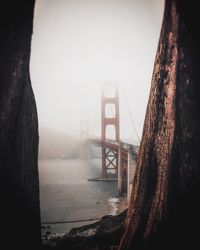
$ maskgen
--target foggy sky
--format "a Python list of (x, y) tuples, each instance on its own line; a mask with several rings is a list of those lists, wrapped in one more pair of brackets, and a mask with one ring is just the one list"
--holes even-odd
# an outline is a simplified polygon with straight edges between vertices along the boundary
[(100, 135), (100, 115), (101, 85), (108, 82), (117, 82), (120, 93), (120, 122), (121, 138), (128, 138), (137, 142), (137, 137), (126, 105), (125, 96), (126, 95), (134, 123), (140, 137), (141, 136), (144, 118), (150, 87), (154, 61), (161, 27), (164, 0), (37, 0), (35, 11), (34, 26), (34, 31), (32, 39), (31, 62), (30, 68), (32, 84), (35, 95), (39, 118), (39, 125), (56, 129), (70, 135), (78, 137), (80, 133), (80, 121), (89, 119), (90, 133), (96, 135)]

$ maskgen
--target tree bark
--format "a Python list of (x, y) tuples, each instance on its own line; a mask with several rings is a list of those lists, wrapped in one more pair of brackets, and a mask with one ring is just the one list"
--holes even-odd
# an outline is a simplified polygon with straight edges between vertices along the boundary
[(153, 249), (196, 249), (195, 244), (199, 247), (198, 236), (198, 230), (200, 219), (200, 208), (199, 204), (200, 190), (200, 146), (199, 142), (200, 136), (200, 34), (197, 2), (193, 1), (179, 0), (166, 0), (162, 28), (154, 68), (150, 94), (146, 114), (141, 145), (140, 147), (130, 204), (126, 221), (126, 228), (119, 249)]
[(2, 14), (0, 18), (0, 32), (1, 36), (0, 43), (0, 197), (1, 203), (0, 207), (1, 225), (1, 245), (5, 244), (4, 249), (34, 249), (39, 249), (40, 241), (40, 221), (39, 198), (39, 186), (37, 160), (38, 152), (38, 130), (36, 106), (30, 80), (29, 69), (30, 51), (32, 30), (33, 18), (34, 0), (22, 1), (5, 1), (1, 9)]

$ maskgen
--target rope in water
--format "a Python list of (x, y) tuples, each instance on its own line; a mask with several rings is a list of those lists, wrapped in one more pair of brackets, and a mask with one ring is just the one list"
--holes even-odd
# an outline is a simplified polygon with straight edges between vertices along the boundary
[(78, 220), (66, 221), (61, 221), (47, 222), (42, 222), (41, 224), (45, 225), (52, 224), (63, 224), (72, 223), (85, 222), (90, 221), (94, 221), (102, 219), (103, 218), (93, 218), (89, 219)]

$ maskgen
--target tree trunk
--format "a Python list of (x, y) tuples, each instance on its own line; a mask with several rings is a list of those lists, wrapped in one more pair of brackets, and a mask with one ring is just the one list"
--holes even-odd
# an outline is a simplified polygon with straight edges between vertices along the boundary
[(141, 145), (140, 147), (136, 171), (130, 204), (126, 221), (126, 228), (119, 249), (141, 249), (163, 249), (196, 249), (195, 244), (199, 245), (198, 238), (198, 230), (200, 219), (200, 208), (199, 204), (200, 190), (200, 73), (200, 34), (197, 1), (175, 0), (166, 0), (162, 28), (155, 63), (150, 94), (146, 114)]
[(0, 195), (1, 203), (0, 207), (1, 225), (1, 245), (5, 244), (4, 249), (34, 249), (39, 249), (40, 241), (40, 222), (39, 199), (39, 187), (37, 161), (38, 149), (38, 129), (36, 107), (30, 81), (29, 69), (30, 51), (33, 18), (34, 0), (22, 1), (8, 1), (4, 2), (1, 9), (0, 26), (1, 37), (0, 42)]

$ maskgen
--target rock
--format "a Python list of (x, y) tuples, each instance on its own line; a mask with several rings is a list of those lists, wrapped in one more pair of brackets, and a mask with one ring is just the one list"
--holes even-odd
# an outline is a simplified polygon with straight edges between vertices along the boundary
[(123, 232), (124, 227), (124, 223), (126, 216), (127, 210), (125, 210), (117, 216), (108, 215), (104, 216), (101, 220), (92, 224), (87, 225), (80, 227), (71, 229), (69, 233), (55, 239), (55, 237), (49, 236), (47, 240), (43, 241), (44, 249), (64, 250), (64, 249), (71, 250), (91, 250), (102, 249), (100, 250), (116, 249)]

